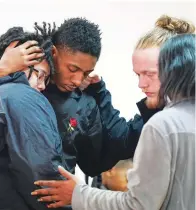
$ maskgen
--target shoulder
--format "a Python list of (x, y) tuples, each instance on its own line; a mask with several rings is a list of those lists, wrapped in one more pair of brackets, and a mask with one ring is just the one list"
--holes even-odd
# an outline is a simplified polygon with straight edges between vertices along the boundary
[(33, 108), (34, 106), (34, 109), (40, 107), (45, 109), (47, 108), (51, 109), (51, 107), (48, 101), (43, 95), (43, 94), (37, 91), (29, 86), (24, 84), (14, 83), (10, 83), (0, 86), (0, 92), (1, 98), (4, 103), (6, 102), (6, 106), (12, 107), (16, 107), (18, 111), (20, 109), (24, 111), (28, 108)]
[(173, 107), (171, 107), (163, 110), (157, 113), (149, 119), (149, 120), (144, 127), (145, 129), (147, 128), (153, 130), (155, 130), (160, 134), (164, 136), (168, 136), (171, 133), (175, 133), (179, 132), (179, 127), (181, 119), (181, 115), (178, 109), (176, 109)]

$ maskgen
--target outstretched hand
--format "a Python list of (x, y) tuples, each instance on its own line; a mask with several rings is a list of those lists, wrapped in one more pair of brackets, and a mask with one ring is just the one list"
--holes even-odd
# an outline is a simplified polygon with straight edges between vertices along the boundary
[(57, 181), (53, 180), (49, 181), (45, 181), (39, 180), (41, 181), (36, 181), (35, 184), (41, 186), (46, 186), (49, 188), (35, 190), (35, 191), (31, 193), (32, 195), (41, 196), (39, 200), (38, 198), (38, 201), (43, 202), (53, 202), (46, 207), (51, 208), (57, 208), (62, 207), (66, 205), (70, 205), (72, 200), (72, 196), (74, 189), (76, 185), (81, 183), (83, 184), (85, 183), (80, 180), (74, 175), (70, 173), (62, 167), (60, 166), (59, 165), (58, 169), (61, 175), (67, 179), (68, 180), (61, 180)]

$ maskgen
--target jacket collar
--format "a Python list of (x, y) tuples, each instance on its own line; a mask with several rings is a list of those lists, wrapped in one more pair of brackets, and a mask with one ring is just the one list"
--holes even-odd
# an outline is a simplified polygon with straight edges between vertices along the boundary
[(76, 99), (80, 99), (82, 95), (82, 91), (78, 88), (71, 92), (63, 92), (59, 90), (55, 84), (51, 84), (51, 83), (47, 86), (46, 91), (47, 92), (53, 93), (57, 94), (62, 95), (62, 96), (71, 98)]

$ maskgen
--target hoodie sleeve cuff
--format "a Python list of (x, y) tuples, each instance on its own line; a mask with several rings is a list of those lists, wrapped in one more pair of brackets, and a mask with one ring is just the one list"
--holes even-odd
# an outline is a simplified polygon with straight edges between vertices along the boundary
[(105, 88), (105, 83), (101, 77), (101, 81), (97, 83), (90, 85), (86, 90), (86, 92), (93, 96), (94, 95), (95, 95), (103, 88)]
[(81, 188), (87, 185), (83, 185), (79, 184), (81, 185), (76, 185), (76, 187), (74, 189), (72, 197), (72, 208), (75, 209), (79, 209), (81, 210), (85, 209), (83, 208), (84, 204), (83, 205), (84, 201), (82, 201), (82, 197)]

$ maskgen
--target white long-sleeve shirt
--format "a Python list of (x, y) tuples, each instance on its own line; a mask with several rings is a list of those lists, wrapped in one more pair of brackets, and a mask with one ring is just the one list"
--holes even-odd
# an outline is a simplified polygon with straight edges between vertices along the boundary
[(85, 185), (77, 185), (74, 191), (72, 201), (72, 206), (73, 210), (195, 210), (195, 102), (190, 100), (188, 101), (184, 101), (167, 107), (161, 112), (151, 118), (144, 127), (135, 152), (133, 163), (133, 168), (129, 170), (127, 175), (128, 179), (128, 192), (115, 192), (96, 189)]

